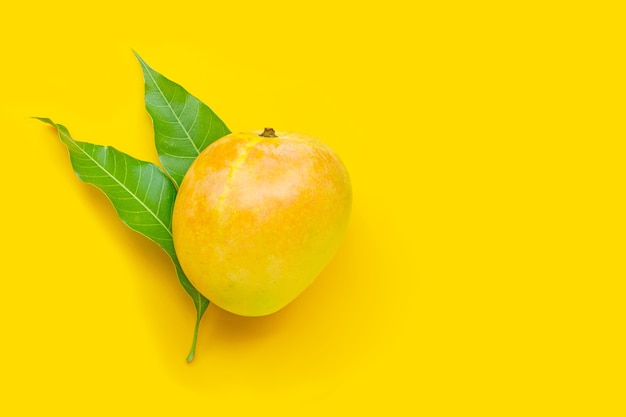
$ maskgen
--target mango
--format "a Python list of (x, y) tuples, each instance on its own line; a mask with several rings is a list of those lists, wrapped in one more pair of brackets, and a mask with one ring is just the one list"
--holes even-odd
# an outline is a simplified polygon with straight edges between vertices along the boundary
[(323, 270), (338, 250), (348, 224), (352, 202), (351, 181), (345, 165), (331, 148), (317, 139), (299, 133), (275, 132), (272, 128), (261, 132), (232, 133), (212, 143), (194, 161), (183, 179), (174, 205), (172, 229), (175, 248), (181, 267), (195, 288), (217, 306), (232, 313), (245, 316), (264, 316), (280, 310), (305, 290)]

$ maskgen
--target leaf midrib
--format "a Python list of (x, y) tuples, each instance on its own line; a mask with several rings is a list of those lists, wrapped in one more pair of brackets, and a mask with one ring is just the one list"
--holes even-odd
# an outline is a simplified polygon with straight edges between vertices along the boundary
[(118, 184), (142, 206), (146, 209), (146, 211), (152, 215), (158, 222), (168, 234), (172, 238), (172, 234), (169, 229), (157, 215), (142, 201), (111, 173), (95, 159), (88, 153), (75, 141), (68, 135), (63, 132), (61, 132), (63, 136), (65, 136), (67, 140), (74, 142), (79, 150), (97, 166)]
[(189, 131), (186, 128), (174, 110), (169, 101), (162, 90), (154, 77), (151, 72), (149, 67), (143, 62), (140, 64), (145, 67), (145, 71), (148, 75), (152, 81), (152, 82), (156, 87), (159, 93), (163, 98), (168, 107), (175, 118), (177, 122), (181, 127), (185, 133), (189, 141), (192, 145), (196, 153), (199, 155), (200, 151), (197, 147), (192, 138)]

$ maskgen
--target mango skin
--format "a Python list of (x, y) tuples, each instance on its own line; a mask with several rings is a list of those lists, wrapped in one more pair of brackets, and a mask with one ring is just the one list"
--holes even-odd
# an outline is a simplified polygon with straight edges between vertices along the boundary
[(262, 316), (276, 312), (292, 301), (313, 282), (335, 254), (345, 233), (351, 209), (352, 199), (351, 182), (345, 166), (331, 148), (316, 139), (301, 134), (278, 132), (276, 138), (261, 137), (258, 132), (230, 134), (214, 142), (197, 157), (183, 179), (174, 205), (172, 230), (175, 247), (182, 269), (196, 289), (212, 302), (226, 311), (245, 316)]

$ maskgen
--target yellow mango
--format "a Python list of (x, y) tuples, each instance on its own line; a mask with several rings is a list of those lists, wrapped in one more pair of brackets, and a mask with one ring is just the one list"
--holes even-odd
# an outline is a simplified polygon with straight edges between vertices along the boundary
[(332, 149), (320, 141), (309, 136), (266, 129), (263, 133), (255, 132), (229, 134), (208, 146), (195, 160), (183, 179), (174, 205), (172, 229), (175, 247), (182, 269), (196, 289), (216, 305), (233, 313), (246, 316), (263, 316), (277, 311), (293, 300), (311, 284), (336, 253), (347, 227), (352, 201), (350, 178), (344, 165)]

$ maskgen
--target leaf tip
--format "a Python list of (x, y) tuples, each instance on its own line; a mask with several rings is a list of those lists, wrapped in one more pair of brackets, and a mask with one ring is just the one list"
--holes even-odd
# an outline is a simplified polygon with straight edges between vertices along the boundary
[(150, 69), (149, 65), (146, 62), (137, 51), (132, 48), (131, 49), (131, 50), (136, 58), (139, 62), (141, 66), (143, 71), (147, 70), (145, 69)]
[(49, 118), (45, 117), (31, 116), (30, 118), (44, 123), (50, 125), (54, 127), (57, 127), (57, 124)]
[(29, 118), (41, 121), (47, 123), (53, 122), (48, 118), (47, 117), (31, 116)]

